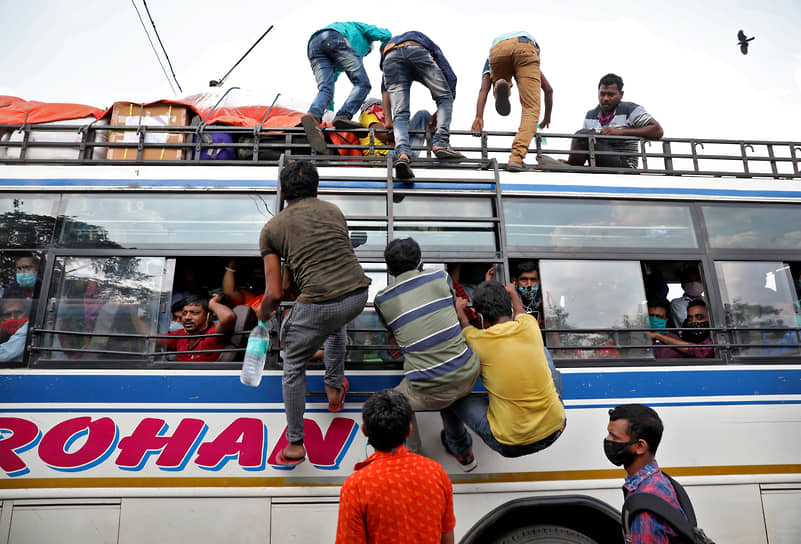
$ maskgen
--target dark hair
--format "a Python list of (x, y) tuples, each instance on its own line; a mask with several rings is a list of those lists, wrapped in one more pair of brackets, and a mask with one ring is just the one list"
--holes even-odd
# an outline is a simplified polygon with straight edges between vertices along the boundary
[(317, 190), (319, 182), (319, 177), (316, 167), (309, 161), (300, 160), (290, 162), (281, 170), (280, 177), (281, 188), (285, 200), (290, 201), (314, 196)]
[(686, 265), (681, 268), (679, 272), (679, 276), (680, 284), (683, 285), (693, 280), (693, 278), (697, 276), (700, 280), (700, 271), (696, 265)]
[(191, 305), (196, 305), (201, 306), (207, 313), (209, 310), (209, 299), (201, 295), (193, 294), (183, 299), (181, 309), (186, 306)]
[(707, 305), (704, 300), (700, 299), (696, 300), (690, 300), (687, 306), (687, 310), (689, 311), (689, 307), (690, 308), (694, 306), (701, 306), (705, 308), (706, 310), (707, 306)]
[(601, 78), (599, 82), (598, 88), (600, 89), (601, 86), (606, 86), (617, 85), (618, 91), (622, 91), (623, 87), (623, 81), (621, 77), (613, 73), (608, 73)]
[(643, 439), (648, 444), (650, 453), (655, 455), (661, 441), (663, 430), (663, 424), (657, 413), (650, 407), (640, 404), (624, 404), (609, 410), (609, 417), (611, 422), (620, 419), (624, 419), (628, 421), (628, 425), (627, 432), (632, 440)]
[(529, 272), (537, 271), (539, 275), (537, 263), (533, 261), (525, 261), (520, 263), (516, 266), (514, 278), (517, 279), (521, 274)]
[(170, 313), (173, 314), (177, 312), (181, 312), (182, 311), (185, 304), (186, 298), (182, 298), (177, 301), (171, 305)]
[(385, 249), (384, 254), (384, 258), (390, 274), (396, 276), (413, 269), (420, 263), (421, 255), (421, 250), (417, 242), (412, 238), (406, 238), (402, 239), (395, 239), (390, 242)]
[(386, 389), (376, 392), (367, 399), (363, 406), (362, 413), (364, 429), (371, 444), (377, 451), (389, 451), (403, 443), (407, 437), (412, 416), (412, 410), (406, 397), (401, 393), (393, 389)]
[(671, 311), (670, 303), (665, 299), (659, 300), (650, 300), (646, 303), (648, 307), (657, 307), (665, 309), (666, 312), (669, 318), (670, 317)]
[(483, 317), (490, 325), (495, 324), (502, 316), (512, 316), (511, 301), (511, 297), (502, 284), (494, 280), (492, 281), (484, 281), (475, 288), (472, 295), (473, 306)]

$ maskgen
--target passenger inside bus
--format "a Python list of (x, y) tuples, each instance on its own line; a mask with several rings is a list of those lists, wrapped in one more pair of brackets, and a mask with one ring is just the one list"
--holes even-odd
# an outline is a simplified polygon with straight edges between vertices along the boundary
[[(222, 352), (201, 352), (207, 350), (221, 350), (225, 349), (235, 325), (236, 317), (233, 311), (221, 302), (221, 297), (218, 293), (209, 299), (196, 295), (191, 295), (183, 300), (183, 329), (174, 331), (168, 334), (173, 338), (162, 340), (162, 344), (169, 352), (191, 352), (195, 351), (199, 353), (179, 353), (175, 356), (177, 361), (202, 361), (207, 362), (219, 360)], [(217, 317), (217, 323), (212, 322), (212, 311)], [(210, 336), (219, 333), (224, 336)]]
[[(671, 346), (686, 357), (707, 358), (714, 356), (714, 349), (708, 345), (713, 343), (710, 331), (706, 330), (683, 330), (680, 339), (658, 332), (651, 332), (650, 334), (653, 340)], [(708, 329), (710, 325), (706, 304), (703, 300), (692, 300), (687, 307), (687, 316), (681, 326), (690, 329)]]
[(265, 281), (263, 264), (257, 260), (249, 259), (230, 259), (226, 265), (222, 280), (222, 292), (227, 298), (226, 303), (233, 307), (243, 304), (251, 307), (255, 312), (261, 302), (264, 292)]
[(0, 302), (0, 362), (11, 362), (15, 363), (22, 362), (28, 329), (28, 325), (31, 303), (30, 299), (4, 297)]
[(33, 254), (27, 253), (16, 256), (14, 267), (14, 280), (7, 286), (3, 292), (4, 296), (11, 296), (19, 298), (33, 298), (39, 293), (41, 280), (38, 273), (39, 269), (39, 265), (38, 258)]
[(676, 327), (682, 327), (682, 324), (686, 318), (688, 305), (691, 301), (703, 300), (703, 294), (705, 290), (698, 267), (694, 265), (688, 265), (681, 270), (680, 277), (681, 285), (684, 291), (681, 297), (676, 298), (671, 301), (671, 311), (674, 323)]
[(662, 330), (672, 324), (672, 320), (670, 314), (670, 303), (665, 299), (648, 301), (649, 326), (653, 330), (649, 333), (652, 339), (652, 343), (656, 346), (653, 350), (654, 357), (658, 359), (669, 358), (679, 358), (683, 357), (683, 353), (669, 346), (659, 337), (663, 336), (671, 338), (675, 340), (681, 341), (679, 335), (672, 331)]

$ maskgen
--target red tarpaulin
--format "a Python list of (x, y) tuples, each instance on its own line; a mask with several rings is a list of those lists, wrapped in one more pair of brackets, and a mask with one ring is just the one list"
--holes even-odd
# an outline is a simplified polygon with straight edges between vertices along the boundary
[(0, 95), (0, 124), (11, 124), (16, 125), (42, 123), (81, 118), (92, 116), (99, 119), (106, 113), (102, 110), (88, 105), (62, 103), (50, 103), (34, 101), (27, 101), (17, 97)]

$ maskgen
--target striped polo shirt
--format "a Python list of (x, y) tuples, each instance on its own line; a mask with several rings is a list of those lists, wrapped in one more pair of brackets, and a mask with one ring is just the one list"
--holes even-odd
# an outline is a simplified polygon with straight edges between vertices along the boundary
[(375, 308), (395, 337), (404, 354), (404, 365), (405, 377), (414, 387), (425, 388), (451, 387), (462, 380), (475, 380), (481, 370), (478, 358), (466, 343), (462, 334), (454, 306), (453, 292), (449, 275), (443, 270), (420, 272), (416, 269), (399, 275), (395, 284), (386, 288), (375, 296)]
[[(635, 103), (621, 101), (617, 106), (613, 116), (607, 124), (602, 125), (599, 118), (601, 111), (600, 104), (586, 113), (583, 128), (592, 129), (597, 132), (606, 127), (613, 128), (640, 128), (646, 126), (653, 118), (643, 107)], [(636, 137), (629, 140), (607, 140), (611, 148), (625, 152), (634, 153), (639, 152), (639, 141)], [(637, 168), (638, 160), (636, 156), (622, 157), (630, 168)]]

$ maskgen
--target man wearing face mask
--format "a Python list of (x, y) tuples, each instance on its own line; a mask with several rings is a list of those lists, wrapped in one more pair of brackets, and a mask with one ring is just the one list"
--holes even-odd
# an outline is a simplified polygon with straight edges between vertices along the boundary
[(17, 298), (33, 298), (38, 292), (39, 283), (38, 272), (38, 263), (32, 255), (28, 254), (17, 258), (15, 262), (15, 281), (10, 284), (3, 295)]
[[(184, 352), (199, 351), (199, 353), (181, 353), (176, 356), (176, 360), (181, 361), (208, 362), (217, 361), (222, 352), (201, 352), (205, 350), (222, 350), (228, 342), (228, 336), (204, 336), (219, 334), (228, 335), (233, 331), (236, 318), (234, 312), (222, 303), (220, 294), (214, 294), (210, 300), (200, 296), (192, 295), (183, 300), (183, 328), (169, 333), (172, 338), (163, 341), (166, 350)], [(217, 317), (218, 321), (215, 325), (211, 321), (212, 311)]]
[[(532, 261), (524, 261), (517, 265), (513, 281), (517, 289), (517, 291), (523, 305), (524, 312), (531, 315), (537, 319), (539, 326), (543, 327), (543, 311), (542, 293), (540, 287), (540, 281), (537, 263)], [(485, 277), (486, 281), (495, 280), (495, 272), (494, 268), (490, 268)], [(475, 321), (471, 318), (471, 322), (475, 325)]]
[[(674, 488), (668, 479), (661, 471), (655, 459), (655, 454), (662, 437), (663, 425), (660, 418), (652, 408), (639, 404), (625, 404), (609, 410), (608, 434), (604, 442), (604, 452), (609, 461), (617, 466), (623, 466), (627, 473), (623, 488), (625, 497), (638, 493), (647, 493), (652, 494), (668, 502), (686, 517), (678, 502)], [(663, 523), (662, 519), (645, 510), (635, 515), (631, 523), (631, 544), (668, 544), (681, 542), (672, 528)]]
[(4, 297), (0, 303), (0, 362), (22, 362), (28, 329), (28, 321), (30, 310), (30, 300), (26, 299)]
[(704, 287), (697, 267), (693, 266), (683, 268), (680, 274), (681, 285), (684, 290), (684, 296), (671, 300), (671, 313), (676, 327), (681, 327), (687, 316), (687, 309), (688, 305), (691, 301), (703, 299)]
[(675, 332), (663, 330), (667, 327), (670, 320), (669, 315), (670, 303), (666, 300), (648, 301), (649, 327), (653, 330), (649, 333), (652, 339), (652, 343), (656, 346), (662, 345), (664, 347), (654, 347), (653, 351), (654, 357), (658, 359), (665, 358), (682, 358), (682, 353), (671, 347), (664, 346), (667, 342), (664, 341), (664, 336), (681, 342), (681, 339)]
[[(470, 394), (478, 379), (480, 368), (478, 356), (467, 345), (461, 331), (454, 306), (454, 299), (466, 304), (465, 300), (455, 296), (449, 275), (443, 270), (423, 271), (420, 246), (411, 238), (392, 240), (385, 249), (384, 256), (389, 273), (396, 278), (395, 283), (379, 292), (375, 298), (375, 308), (380, 319), (392, 333), (403, 352), (405, 377), (396, 388), (407, 397), (413, 411), (424, 410), (442, 410), (458, 399)], [(407, 446), (413, 453), (421, 453), (422, 447), (416, 420), (413, 413), (411, 433), (407, 439)], [(469, 447), (456, 458), (464, 472), (473, 470), (477, 464)]]
[[(714, 356), (714, 348), (710, 347), (713, 341), (709, 330), (686, 330), (681, 332), (681, 340), (670, 335), (661, 333), (651, 333), (652, 339), (668, 345), (681, 353), (684, 357), (707, 358)], [(702, 300), (692, 300), (687, 307), (687, 315), (681, 326), (692, 329), (709, 329), (710, 323), (706, 303)]]

